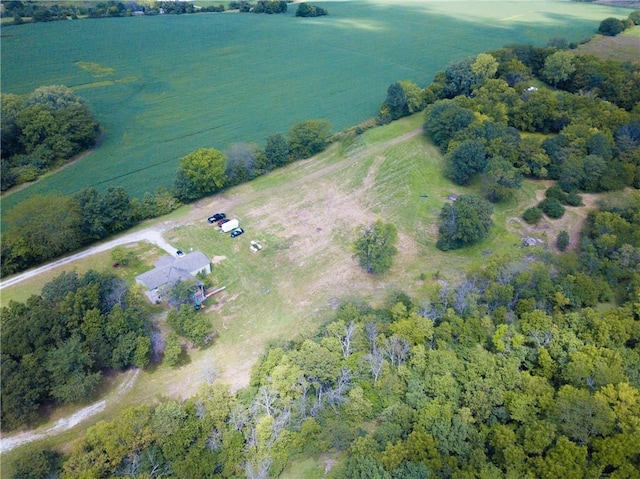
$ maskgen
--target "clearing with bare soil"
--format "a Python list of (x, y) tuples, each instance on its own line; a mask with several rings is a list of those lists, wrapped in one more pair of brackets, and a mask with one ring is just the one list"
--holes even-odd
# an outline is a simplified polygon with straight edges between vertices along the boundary
[[(601, 195), (597, 194), (581, 193), (582, 205), (578, 207), (565, 206), (565, 213), (560, 219), (551, 219), (545, 216), (535, 225), (529, 225), (519, 217), (509, 217), (507, 225), (511, 231), (516, 232), (522, 236), (530, 236), (541, 240), (551, 250), (556, 253), (559, 253), (556, 243), (556, 239), (559, 233), (564, 230), (569, 234), (570, 241), (567, 251), (573, 250), (577, 247), (580, 233), (589, 212), (596, 208), (596, 204)], [(526, 208), (535, 206), (545, 199), (545, 191), (556, 182), (548, 181), (537, 182), (545, 187), (536, 191), (536, 196)]]

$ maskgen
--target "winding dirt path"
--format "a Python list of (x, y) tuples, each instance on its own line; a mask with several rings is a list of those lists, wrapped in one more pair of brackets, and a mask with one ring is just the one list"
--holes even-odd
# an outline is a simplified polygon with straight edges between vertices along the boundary
[(104, 399), (86, 407), (69, 416), (59, 419), (54, 425), (42, 430), (32, 430), (23, 432), (8, 436), (3, 436), (0, 440), (0, 453), (8, 452), (17, 447), (61, 433), (72, 428), (91, 417), (103, 411), (109, 403), (117, 401), (128, 391), (132, 388), (140, 373), (140, 368), (126, 372), (127, 376), (118, 388), (116, 394), (110, 399)]

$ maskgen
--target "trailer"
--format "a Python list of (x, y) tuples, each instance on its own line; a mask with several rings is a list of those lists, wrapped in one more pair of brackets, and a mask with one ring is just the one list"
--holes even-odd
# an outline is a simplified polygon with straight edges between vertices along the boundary
[(238, 227), (239, 227), (239, 222), (237, 219), (233, 219), (221, 225), (221, 232), (223, 233), (227, 233)]

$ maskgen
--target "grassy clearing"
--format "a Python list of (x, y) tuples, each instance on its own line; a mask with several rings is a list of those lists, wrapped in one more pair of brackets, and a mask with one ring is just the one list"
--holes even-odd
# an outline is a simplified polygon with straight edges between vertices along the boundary
[(579, 53), (591, 54), (600, 58), (621, 61), (637, 62), (639, 58), (640, 48), (640, 26), (636, 26), (615, 37), (597, 35), (588, 42), (580, 45), (575, 51)]
[(430, 2), (386, 1), (326, 2), (330, 15), (319, 19), (296, 19), (293, 5), (287, 15), (240, 15), (208, 14), (70, 21), (8, 27), (3, 32), (1, 85), (3, 92), (25, 93), (45, 84), (65, 84), (75, 89), (90, 102), (107, 135), (99, 149), (79, 163), (2, 199), (3, 213), (31, 194), (53, 192), (71, 193), (87, 186), (122, 186), (135, 197), (172, 183), (179, 158), (199, 147), (225, 148), (236, 142), (262, 142), (271, 133), (286, 132), (293, 123), (312, 118), (327, 118), (338, 131), (375, 116), (389, 84), (404, 78), (425, 85), (451, 61), (511, 43), (544, 44), (548, 38), (562, 36), (573, 42), (591, 35), (605, 16), (628, 16), (627, 9), (582, 3), (549, 1)]

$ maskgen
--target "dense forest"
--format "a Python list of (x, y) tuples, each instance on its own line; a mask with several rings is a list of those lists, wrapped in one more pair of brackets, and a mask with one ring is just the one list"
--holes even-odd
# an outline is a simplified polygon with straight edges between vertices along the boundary
[[(443, 174), (459, 185), (480, 180), (484, 197), (460, 197), (440, 216), (442, 250), (456, 249), (473, 241), (478, 231), (457, 237), (460, 225), (446, 221), (464, 208), (477, 213), (468, 223), (490, 229), (491, 203), (508, 199), (524, 177), (555, 180), (539, 210), (526, 213), (531, 223), (544, 214), (553, 217), (580, 201), (580, 192), (602, 192), (597, 208), (589, 213), (576, 247), (562, 254), (534, 250), (525, 257), (503, 257), (498, 252), (455, 284), (438, 279), (438, 288), (429, 296), (413, 298), (398, 290), (377, 307), (355, 299), (339, 306), (333, 319), (311, 338), (272, 345), (253, 368), (249, 387), (234, 394), (223, 384), (206, 384), (187, 401), (168, 400), (123, 411), (114, 421), (96, 423), (66, 457), (54, 451), (27, 449), (18, 460), (14, 477), (94, 477), (257, 478), (277, 477), (294, 461), (329, 454), (337, 461), (324, 477), (345, 479), (508, 478), (608, 477), (633, 479), (640, 476), (640, 138), (640, 65), (605, 61), (552, 46), (543, 48), (517, 45), (451, 64), (424, 89), (404, 80), (390, 85), (378, 119), (379, 124), (425, 109), (425, 134), (443, 151), (447, 165)], [(207, 183), (192, 166), (213, 163), (225, 185), (225, 155), (213, 150), (182, 159), (176, 185), (191, 183), (204, 195), (216, 190), (221, 183)], [(290, 134), (289, 142), (281, 135), (272, 136), (267, 149), (283, 164), (324, 147), (328, 134), (311, 151), (308, 139)], [(245, 150), (236, 153), (237, 163), (258, 171), (259, 162)], [(82, 306), (75, 324), (84, 324)], [(324, 133), (327, 125), (314, 123)], [(68, 347), (69, 339), (55, 347)]]

